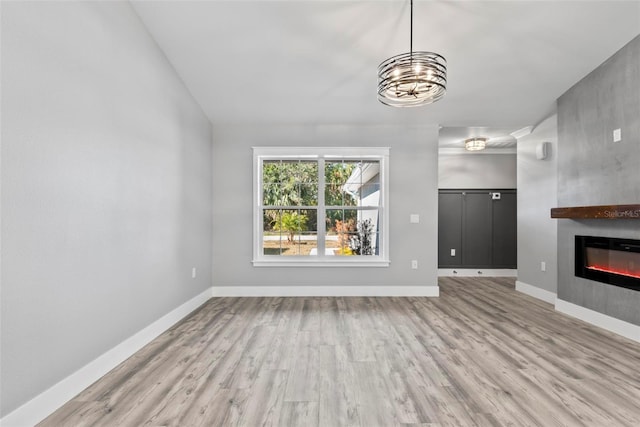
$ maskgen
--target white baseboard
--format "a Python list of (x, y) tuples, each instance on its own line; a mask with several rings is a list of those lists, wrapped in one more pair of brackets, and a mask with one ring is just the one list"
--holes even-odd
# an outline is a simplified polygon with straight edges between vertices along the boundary
[(491, 277), (517, 277), (517, 269), (459, 269), (443, 268), (438, 270), (438, 277), (480, 277), (484, 276)]
[(213, 286), (213, 297), (301, 297), (324, 296), (395, 296), (399, 297), (412, 296), (435, 297), (439, 296), (439, 286)]
[(560, 312), (579, 319), (627, 338), (640, 343), (640, 326), (633, 324), (627, 322), (601, 313), (560, 299), (556, 299), (555, 309)]
[(110, 350), (42, 393), (5, 416), (0, 421), (0, 426), (9, 427), (33, 426), (41, 421), (86, 388), (175, 324), (212, 297), (212, 292), (210, 288), (178, 307)]
[(555, 304), (556, 300), (556, 293), (551, 292), (528, 284), (520, 281), (516, 281), (515, 286), (516, 291), (518, 291), (541, 300), (551, 304)]

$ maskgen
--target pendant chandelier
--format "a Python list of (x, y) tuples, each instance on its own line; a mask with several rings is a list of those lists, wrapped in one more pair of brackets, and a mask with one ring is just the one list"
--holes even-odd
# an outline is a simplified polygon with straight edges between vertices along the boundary
[(378, 67), (378, 100), (384, 104), (395, 107), (409, 107), (425, 105), (435, 102), (444, 96), (446, 92), (446, 61), (444, 57), (436, 53), (421, 51), (413, 52), (413, 0), (411, 0), (410, 51), (392, 57), (382, 62)]
[(472, 138), (471, 138), (464, 141), (466, 151), (477, 151), (484, 150), (486, 147), (487, 138), (483, 138), (476, 137)]

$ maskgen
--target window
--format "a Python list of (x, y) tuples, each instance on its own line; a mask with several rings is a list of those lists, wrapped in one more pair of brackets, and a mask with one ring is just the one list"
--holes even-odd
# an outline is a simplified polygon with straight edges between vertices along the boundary
[(254, 266), (388, 266), (388, 215), (386, 209), (388, 197), (388, 148), (362, 148), (254, 147)]

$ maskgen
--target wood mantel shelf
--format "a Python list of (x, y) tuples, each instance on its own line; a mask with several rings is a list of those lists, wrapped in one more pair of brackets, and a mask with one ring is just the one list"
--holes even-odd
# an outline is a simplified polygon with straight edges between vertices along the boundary
[(575, 219), (640, 219), (640, 204), (630, 204), (628, 205), (612, 205), (592, 206), (570, 207), (559, 207), (551, 209), (551, 218), (555, 218), (560, 219), (564, 218)]

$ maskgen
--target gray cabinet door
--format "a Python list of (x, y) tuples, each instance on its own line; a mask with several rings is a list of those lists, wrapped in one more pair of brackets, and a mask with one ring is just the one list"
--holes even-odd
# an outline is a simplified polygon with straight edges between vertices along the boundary
[(474, 268), (491, 266), (492, 220), (492, 210), (491, 197), (488, 190), (480, 193), (474, 192), (464, 192), (462, 196), (463, 200), (463, 236), (462, 259), (463, 265)]
[(492, 200), (492, 227), (493, 231), (492, 236), (492, 265), (496, 268), (514, 268), (517, 264), (517, 201), (516, 193), (510, 192), (502, 192), (499, 200)]
[(441, 268), (449, 268), (460, 267), (462, 264), (462, 256), (461, 252), (462, 244), (462, 208), (463, 201), (460, 193), (440, 193), (439, 198), (438, 221), (438, 263)]

